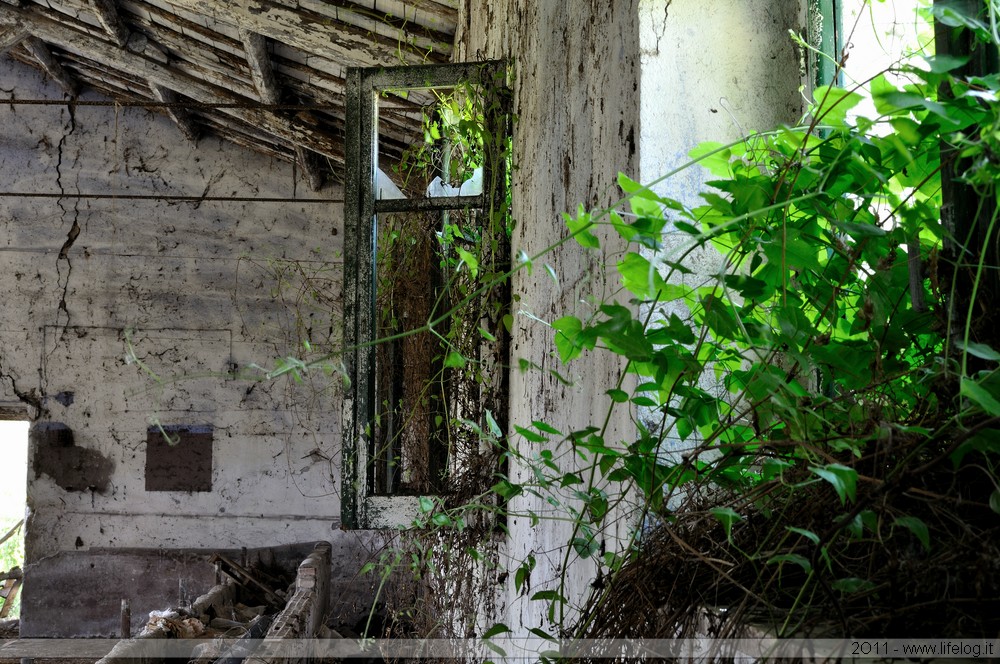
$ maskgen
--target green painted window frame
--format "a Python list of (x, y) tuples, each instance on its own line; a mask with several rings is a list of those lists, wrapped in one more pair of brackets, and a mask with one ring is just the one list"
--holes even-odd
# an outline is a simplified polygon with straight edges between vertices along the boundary
[[(495, 85), (506, 72), (507, 64), (500, 61), (402, 67), (348, 68), (346, 76), (346, 109), (344, 239), (344, 361), (352, 382), (344, 394), (342, 410), (343, 449), (342, 459), (341, 520), (343, 527), (351, 529), (393, 528), (410, 524), (419, 514), (419, 495), (373, 495), (368, 467), (373, 454), (367, 435), (376, 413), (376, 307), (376, 220), (379, 213), (479, 208), (486, 211), (498, 202), (489, 200), (487, 191), (477, 195), (408, 199), (376, 199), (376, 175), (378, 171), (378, 102), (385, 91), (418, 90), (455, 87), (464, 84)], [(510, 136), (510, 120), (505, 113), (493, 112), (486, 119), (487, 129), (494, 136)], [(497, 159), (484, 165), (483, 181), (508, 182), (506, 160)]]

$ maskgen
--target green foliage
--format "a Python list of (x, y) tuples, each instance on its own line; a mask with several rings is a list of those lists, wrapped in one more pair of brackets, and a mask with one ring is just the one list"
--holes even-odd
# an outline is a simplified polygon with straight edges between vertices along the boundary
[[(564, 433), (543, 422), (513, 424), (510, 462), (528, 472), (495, 478), (492, 490), (511, 516), (571, 523), (557, 585), (528, 590), (537, 573), (534, 555), (509, 563), (515, 591), (547, 606), (547, 617), (564, 633), (592, 634), (618, 573), (641, 556), (643, 523), (712, 524), (733, 562), (750, 570), (748, 596), (787, 617), (780, 629), (792, 630), (829, 596), (879, 604), (886, 570), (873, 563), (888, 546), (938, 553), (952, 532), (909, 493), (941, 486), (949, 492), (971, 467), (977, 481), (961, 485), (956, 501), (973, 501), (977, 529), (1000, 511), (1000, 354), (996, 333), (975, 327), (972, 313), (954, 314), (953, 274), (971, 269), (978, 289), (984, 273), (996, 269), (941, 220), (943, 148), (956, 154), (957, 180), (975, 186), (983, 201), (993, 196), (1000, 160), (1000, 75), (963, 80), (951, 73), (964, 59), (941, 56), (925, 59), (925, 67), (902, 66), (903, 84), (881, 74), (865, 89), (818, 88), (805, 124), (755, 135), (733, 144), (704, 143), (691, 153), (713, 176), (696, 206), (665, 197), (622, 174), (618, 180), (627, 198), (612, 208), (564, 215), (569, 241), (600, 256), (604, 226), (628, 247), (611, 257), (621, 288), (585, 314), (557, 315), (551, 322), (555, 352), (562, 363), (585, 362), (596, 353), (612, 353), (627, 367), (618, 384), (607, 386), (608, 409), (630, 408), (638, 434), (631, 440), (605, 440), (607, 416), (595, 415), (596, 426)], [(599, 575), (577, 626), (568, 624), (567, 570), (578, 560), (592, 560)], [(621, 554), (605, 551), (606, 531), (634, 496), (642, 496), (629, 515), (638, 526)], [(713, 249), (724, 267), (713, 273), (697, 272), (688, 257)], [(986, 24), (950, 12), (938, 18), (984, 33)], [(551, 247), (533, 256), (523, 254), (514, 269), (530, 269)], [(853, 111), (869, 96), (878, 115), (864, 118)], [(971, 255), (961, 266), (953, 261), (955, 246)], [(994, 213), (986, 235), (995, 243)], [(983, 286), (982, 297), (1000, 297)], [(524, 370), (541, 368), (525, 360)]]
[[(6, 572), (16, 568), (24, 568), (24, 549), (23, 522), (17, 518), (0, 518), (0, 538), (10, 535), (7, 539), (0, 544), (0, 572)], [(21, 601), (19, 594), (8, 613), (8, 617), (18, 617)], [(0, 598), (0, 606), (4, 600)]]

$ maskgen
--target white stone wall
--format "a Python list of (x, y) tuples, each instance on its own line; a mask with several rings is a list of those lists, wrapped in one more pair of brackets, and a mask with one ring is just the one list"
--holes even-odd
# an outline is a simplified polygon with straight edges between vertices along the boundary
[[(227, 374), (302, 352), (299, 340), (306, 334), (319, 349), (339, 340), (338, 315), (301, 293), (299, 276), (284, 284), (274, 275), (291, 265), (320, 280), (334, 301), (339, 294), (342, 208), (339, 203), (310, 203), (310, 198), (341, 198), (339, 187), (312, 194), (290, 166), (207, 136), (192, 146), (164, 116), (142, 109), (81, 106), (1, 105), (0, 113), (0, 293), (5, 310), (0, 326), (0, 403), (23, 408), (27, 416), (63, 423), (73, 430), (76, 445), (109, 460), (113, 470), (104, 490), (66, 491), (49, 475), (29, 468), (29, 562), (60, 552), (102, 547), (227, 548), (331, 539), (339, 526), (339, 416), (337, 379), (318, 379), (300, 386), (283, 379), (262, 383), (226, 378)], [(146, 434), (150, 422), (214, 426), (212, 488), (210, 492), (146, 492), (144, 483)], [(60, 98), (60, 91), (27, 66), (1, 56), (0, 98)], [(283, 202), (196, 202), (73, 198), (77, 194), (282, 198)], [(131, 330), (137, 362), (129, 363), (124, 331)], [(9, 192), (63, 193), (65, 198), (29, 198)], [(42, 408), (27, 406), (19, 393)], [(157, 383), (142, 367), (161, 377)]]

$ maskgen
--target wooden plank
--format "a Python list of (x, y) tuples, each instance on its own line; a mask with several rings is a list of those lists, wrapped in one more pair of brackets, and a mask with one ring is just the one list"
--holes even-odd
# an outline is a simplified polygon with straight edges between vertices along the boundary
[(115, 0), (90, 0), (91, 5), (99, 21), (113, 41), (120, 47), (124, 47), (128, 41), (129, 37), (129, 30), (120, 16)]
[[(40, 64), (49, 77), (56, 81), (70, 97), (75, 97), (78, 91), (78, 87), (74, 79), (61, 65), (44, 42), (36, 36), (32, 35), (24, 39), (22, 43), (26, 49)], [(0, 12), (12, 10), (0, 8)]]
[[(170, 106), (163, 109), (165, 112), (178, 127), (184, 136), (191, 142), (197, 142), (200, 135), (200, 130), (188, 112), (182, 108)], [(179, 97), (176, 92), (154, 82), (150, 82), (149, 87), (155, 99), (161, 102), (169, 104), (175, 104), (179, 103)]]
[(29, 36), (29, 31), (20, 24), (6, 25), (0, 27), (0, 55), (4, 54), (11, 48), (20, 43)]
[(241, 29), (240, 34), (244, 47), (246, 58), (255, 87), (261, 100), (265, 104), (278, 104), (281, 98), (281, 94), (267, 50), (266, 38), (258, 33)]
[[(404, 38), (408, 35), (390, 27), (387, 34), (386, 25), (379, 21), (347, 10), (338, 10), (336, 21), (323, 15), (265, 0), (170, 0), (170, 4), (265, 36), (339, 62), (346, 66), (383, 66), (447, 61), (450, 57), (451, 44), (434, 44), (428, 40), (415, 37), (409, 41)], [(369, 26), (367, 30), (347, 22), (354, 19)]]
[(310, 188), (313, 192), (317, 192), (322, 189), (324, 182), (324, 176), (317, 154), (299, 146), (295, 146), (296, 162), (309, 184)]
[(140, 55), (119, 49), (112, 44), (68, 28), (33, 11), (0, 6), (0, 21), (11, 22), (21, 21), (39, 38), (60, 44), (63, 49), (75, 52), (108, 67), (127, 71), (204, 104), (230, 104), (236, 107), (219, 109), (219, 111), (265, 130), (278, 137), (339, 161), (343, 161), (343, 147), (341, 141), (331, 134), (298, 118), (280, 118), (271, 113), (253, 108), (253, 101)]

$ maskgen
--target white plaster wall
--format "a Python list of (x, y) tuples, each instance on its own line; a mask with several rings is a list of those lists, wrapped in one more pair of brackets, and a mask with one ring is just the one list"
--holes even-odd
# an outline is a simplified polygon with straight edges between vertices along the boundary
[[(565, 3), (481, 0), (468, 3), (460, 30), (460, 55), (512, 58), (515, 68), (515, 158), (518, 167), (513, 184), (513, 206), (518, 223), (513, 248), (533, 254), (567, 236), (561, 212), (607, 205), (621, 197), (615, 180), (618, 170), (646, 182), (688, 161), (687, 151), (703, 140), (723, 140), (797, 119), (800, 113), (798, 58), (788, 37), (787, 29), (799, 29), (803, 19), (798, 0), (724, 0), (708, 3), (691, 0), (649, 0)], [(515, 320), (512, 366), (524, 357), (542, 370), (512, 373), (510, 422), (521, 426), (540, 419), (566, 432), (601, 423), (609, 404), (604, 392), (613, 386), (623, 367), (615, 358), (595, 353), (566, 367), (560, 366), (552, 341), (552, 330), (533, 318), (549, 321), (568, 314), (588, 315), (591, 296), (606, 297), (615, 284), (614, 261), (622, 247), (606, 236), (603, 256), (568, 242), (545, 257), (559, 280), (554, 282), (542, 268), (514, 276)], [(513, 567), (531, 553), (538, 561), (526, 590), (515, 591), (512, 572), (500, 592), (502, 607), (496, 616), (483, 616), (484, 626), (499, 619), (521, 634), (529, 627), (548, 627), (544, 603), (526, 599), (561, 578), (567, 558), (573, 566), (565, 585), (573, 605), (587, 602), (595, 568), (575, 563), (576, 554), (565, 555), (569, 531), (564, 523), (544, 519), (537, 527), (521, 515), (509, 519), (510, 534), (503, 553)], [(657, 187), (664, 193), (693, 204), (706, 176), (693, 168)], [(606, 439), (611, 444), (632, 440), (635, 432), (629, 413), (622, 409), (612, 413)], [(559, 516), (540, 500), (524, 498), (513, 501), (512, 510)], [(605, 533), (610, 551), (630, 525), (624, 520)], [(568, 374), (574, 384), (566, 387), (547, 372), (550, 368)], [(698, 268), (717, 270), (717, 257), (704, 255)], [(515, 437), (513, 441), (528, 456), (540, 449)], [(525, 468), (514, 468), (515, 481), (527, 475)]]
[[(5, 304), (0, 326), (0, 404), (18, 405), (17, 391), (38, 397), (46, 411), (40, 417), (70, 426), (77, 446), (96, 451), (114, 464), (107, 491), (65, 491), (48, 475), (29, 470), (29, 562), (63, 551), (100, 547), (225, 548), (335, 539), (339, 534), (339, 414), (336, 380), (317, 379), (299, 387), (283, 380), (260, 383), (225, 378), (226, 373), (301, 352), (290, 307), (275, 298), (277, 260), (295, 261), (339, 294), (342, 205), (309, 203), (309, 198), (341, 198), (339, 187), (314, 194), (294, 179), (292, 167), (207, 136), (192, 146), (165, 117), (136, 108), (0, 105), (0, 192), (68, 193), (62, 200), (0, 195), (0, 300)], [(145, 439), (151, 417), (165, 424), (211, 424), (214, 428), (212, 492), (145, 492)], [(61, 98), (58, 90), (33, 70), (2, 55), (0, 59), (0, 98)], [(125, 195), (192, 195), (290, 198), (301, 202), (183, 202), (73, 199), (77, 192)], [(301, 308), (314, 345), (322, 349), (340, 338), (337, 316), (305, 302)], [(136, 356), (164, 380), (160, 385), (127, 359), (124, 329), (133, 329)], [(52, 398), (60, 392), (73, 392), (73, 402), (65, 406)], [(294, 300), (294, 286), (282, 295)]]
[[(715, 0), (709, 3), (693, 0), (640, 0), (641, 98), (639, 169), (633, 176), (646, 184), (689, 162), (688, 152), (703, 141), (730, 142), (756, 131), (766, 131), (783, 124), (794, 124), (803, 113), (798, 54), (787, 31), (803, 32), (805, 23), (805, 3), (800, 0)], [(691, 205), (699, 205), (698, 193), (708, 178), (706, 170), (699, 167), (684, 170), (654, 186), (657, 191)]]
[[(568, 236), (561, 214), (582, 205), (591, 208), (607, 205), (621, 197), (615, 180), (619, 170), (634, 171), (638, 166), (638, 14), (636, 2), (540, 2), (480, 0), (467, 7), (462, 49), (468, 60), (479, 54), (513, 60), (515, 107), (513, 212), (517, 222), (512, 250), (534, 255)], [(599, 231), (607, 252), (584, 251), (574, 241), (559, 247), (541, 259), (532, 272), (519, 271), (513, 280), (515, 322), (511, 363), (514, 368), (523, 357), (541, 368), (524, 372), (512, 370), (509, 423), (525, 426), (538, 419), (567, 432), (601, 423), (610, 403), (605, 393), (617, 380), (625, 365), (610, 354), (595, 353), (564, 368), (557, 358), (551, 328), (535, 319), (550, 321), (565, 315), (590, 316), (593, 298), (606, 298), (614, 284), (614, 254), (622, 249), (616, 238)], [(498, 619), (522, 634), (530, 627), (550, 628), (544, 603), (528, 600), (531, 594), (560, 582), (570, 530), (564, 521), (544, 520), (536, 527), (526, 515), (529, 510), (542, 515), (561, 516), (540, 498), (521, 497), (511, 502), (510, 534), (502, 555), (515, 567), (530, 554), (538, 563), (524, 589), (516, 591), (513, 570), (504, 585), (494, 586), (500, 597), (498, 615), (480, 617), (486, 627)], [(570, 616), (590, 592), (595, 568), (577, 563), (571, 553), (572, 568), (565, 580)], [(628, 412), (620, 407), (610, 417), (606, 440), (612, 445), (629, 438), (634, 431)], [(511, 440), (528, 458), (538, 454), (542, 447), (514, 436)], [(565, 459), (565, 471), (573, 470), (573, 454), (564, 440), (552, 448)], [(617, 528), (609, 528), (602, 536), (609, 550), (616, 548)], [(530, 470), (516, 466), (510, 470), (514, 481), (529, 480)], [(564, 385), (549, 370), (558, 371), (571, 379), (572, 385)], [(558, 280), (553, 280), (540, 263), (549, 263)]]

